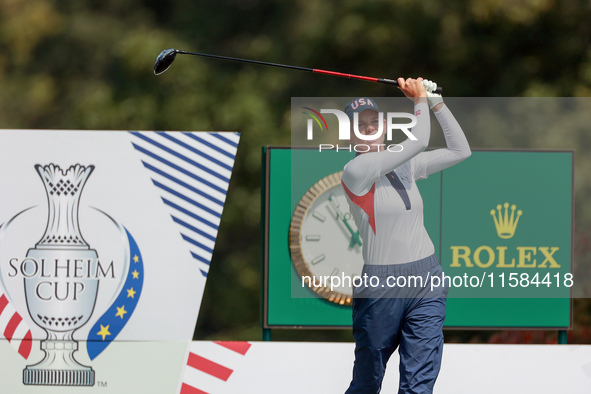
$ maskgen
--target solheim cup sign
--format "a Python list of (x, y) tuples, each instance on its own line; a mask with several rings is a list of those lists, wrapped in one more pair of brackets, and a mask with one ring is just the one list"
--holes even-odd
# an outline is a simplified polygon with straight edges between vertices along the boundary
[[(3, 383), (14, 380), (8, 387), (37, 386), (107, 386), (110, 376), (128, 367), (121, 344), (131, 341), (191, 341), (239, 139), (236, 133), (204, 133), (0, 131), (3, 146), (0, 160), (0, 340), (7, 340), (15, 352), (0, 352), (0, 364), (8, 357), (19, 365), (20, 379), (13, 373), (2, 377)], [(110, 352), (112, 346), (122, 364), (106, 370), (95, 366), (97, 360)], [(69, 141), (68, 150), (52, 141)], [(39, 154), (19, 155), (24, 150)]]
[[(135, 294), (130, 301), (122, 300), (113, 304), (119, 311), (121, 329), (130, 318), (140, 297), (143, 280), (143, 270), (139, 250), (132, 236), (114, 219), (99, 209), (92, 209), (97, 212), (94, 218), (86, 221), (87, 226), (101, 229), (102, 237), (110, 239), (102, 259), (83, 237), (79, 212), (83, 190), (96, 166), (75, 164), (64, 168), (52, 163), (45, 165), (37, 164), (30, 168), (37, 173), (45, 191), (47, 216), (42, 222), (34, 211), (41, 211), (41, 206), (24, 207), (7, 220), (0, 228), (0, 280), (11, 298), (24, 299), (27, 314), (33, 322), (45, 332), (45, 338), (39, 342), (44, 355), (40, 362), (28, 365), (23, 371), (23, 384), (28, 385), (88, 386), (95, 385), (95, 370), (76, 360), (74, 353), (80, 350), (79, 341), (74, 337), (77, 330), (88, 323), (96, 309), (99, 289), (111, 299), (120, 294), (128, 276), (131, 275)], [(84, 338), (89, 356), (93, 358), (106, 347), (94, 341), (92, 328), (88, 338)], [(44, 224), (45, 228), (43, 235), (24, 253), (23, 245), (32, 240), (35, 232), (30, 230)], [(101, 329), (94, 334), (99, 335), (104, 331), (117, 331), (109, 325), (100, 325)], [(131, 254), (138, 260), (130, 274)], [(98, 313), (106, 312), (111, 308), (107, 307)]]

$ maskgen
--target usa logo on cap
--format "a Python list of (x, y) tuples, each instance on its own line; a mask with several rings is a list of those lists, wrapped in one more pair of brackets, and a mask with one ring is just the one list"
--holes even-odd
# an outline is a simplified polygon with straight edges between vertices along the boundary
[(345, 107), (345, 112), (351, 121), (353, 118), (353, 114), (356, 112), (361, 112), (367, 109), (371, 109), (376, 111), (381, 112), (380, 110), (373, 100), (369, 98), (363, 97), (362, 98), (358, 98), (349, 102)]
[(371, 99), (367, 98), (360, 98), (355, 100), (351, 103), (351, 107), (354, 111), (355, 110), (361, 105), (376, 107), (377, 109), (377, 107), (373, 101)]

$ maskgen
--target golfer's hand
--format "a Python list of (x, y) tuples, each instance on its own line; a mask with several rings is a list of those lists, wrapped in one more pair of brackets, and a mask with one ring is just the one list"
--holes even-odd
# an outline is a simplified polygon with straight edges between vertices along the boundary
[(427, 99), (429, 107), (435, 112), (439, 110), (442, 106), (441, 103), (443, 103), (443, 99), (441, 94), (435, 92), (437, 88), (437, 84), (435, 82), (428, 80), (423, 80), (423, 85), (425, 86), (427, 93)]
[(398, 78), (398, 88), (402, 91), (404, 95), (410, 99), (416, 104), (420, 102), (427, 102), (427, 92), (422, 82), (423, 78), (420, 77), (416, 79), (410, 78), (406, 79)]

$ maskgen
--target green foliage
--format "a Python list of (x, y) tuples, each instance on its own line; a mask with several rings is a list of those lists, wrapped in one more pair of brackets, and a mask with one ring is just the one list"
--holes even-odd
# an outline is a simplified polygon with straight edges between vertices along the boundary
[[(588, 96), (591, 92), (591, 12), (588, 0), (562, 2), (555, 0), (460, 0), (447, 2), (399, 0), (294, 1), (228, 0), (217, 1), (81, 0), (0, 0), (0, 128), (239, 131), (242, 137), (195, 338), (238, 339), (259, 339), (260, 248), (259, 243), (261, 145), (289, 145), (291, 96), (396, 96), (399, 92), (387, 86), (293, 71), (179, 55), (171, 69), (157, 78), (152, 72), (153, 61), (161, 50), (173, 48), (389, 78), (423, 75), (446, 87), (446, 96), (471, 97), (551, 96), (555, 97)], [(591, 232), (589, 139), (585, 123), (577, 120), (559, 133), (536, 135), (535, 130), (494, 133), (472, 129), (468, 136), (475, 147), (576, 148), (577, 229), (585, 235)], [(524, 109), (530, 111), (552, 111), (551, 107)], [(501, 122), (491, 114), (490, 122)]]

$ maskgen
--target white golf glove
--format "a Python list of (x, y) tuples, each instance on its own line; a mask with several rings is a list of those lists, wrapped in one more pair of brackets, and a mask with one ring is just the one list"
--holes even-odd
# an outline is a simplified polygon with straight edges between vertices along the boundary
[(423, 80), (423, 84), (427, 92), (427, 99), (430, 109), (432, 109), (438, 104), (443, 102), (443, 99), (440, 93), (434, 93), (437, 88), (437, 84), (435, 82), (428, 80)]

